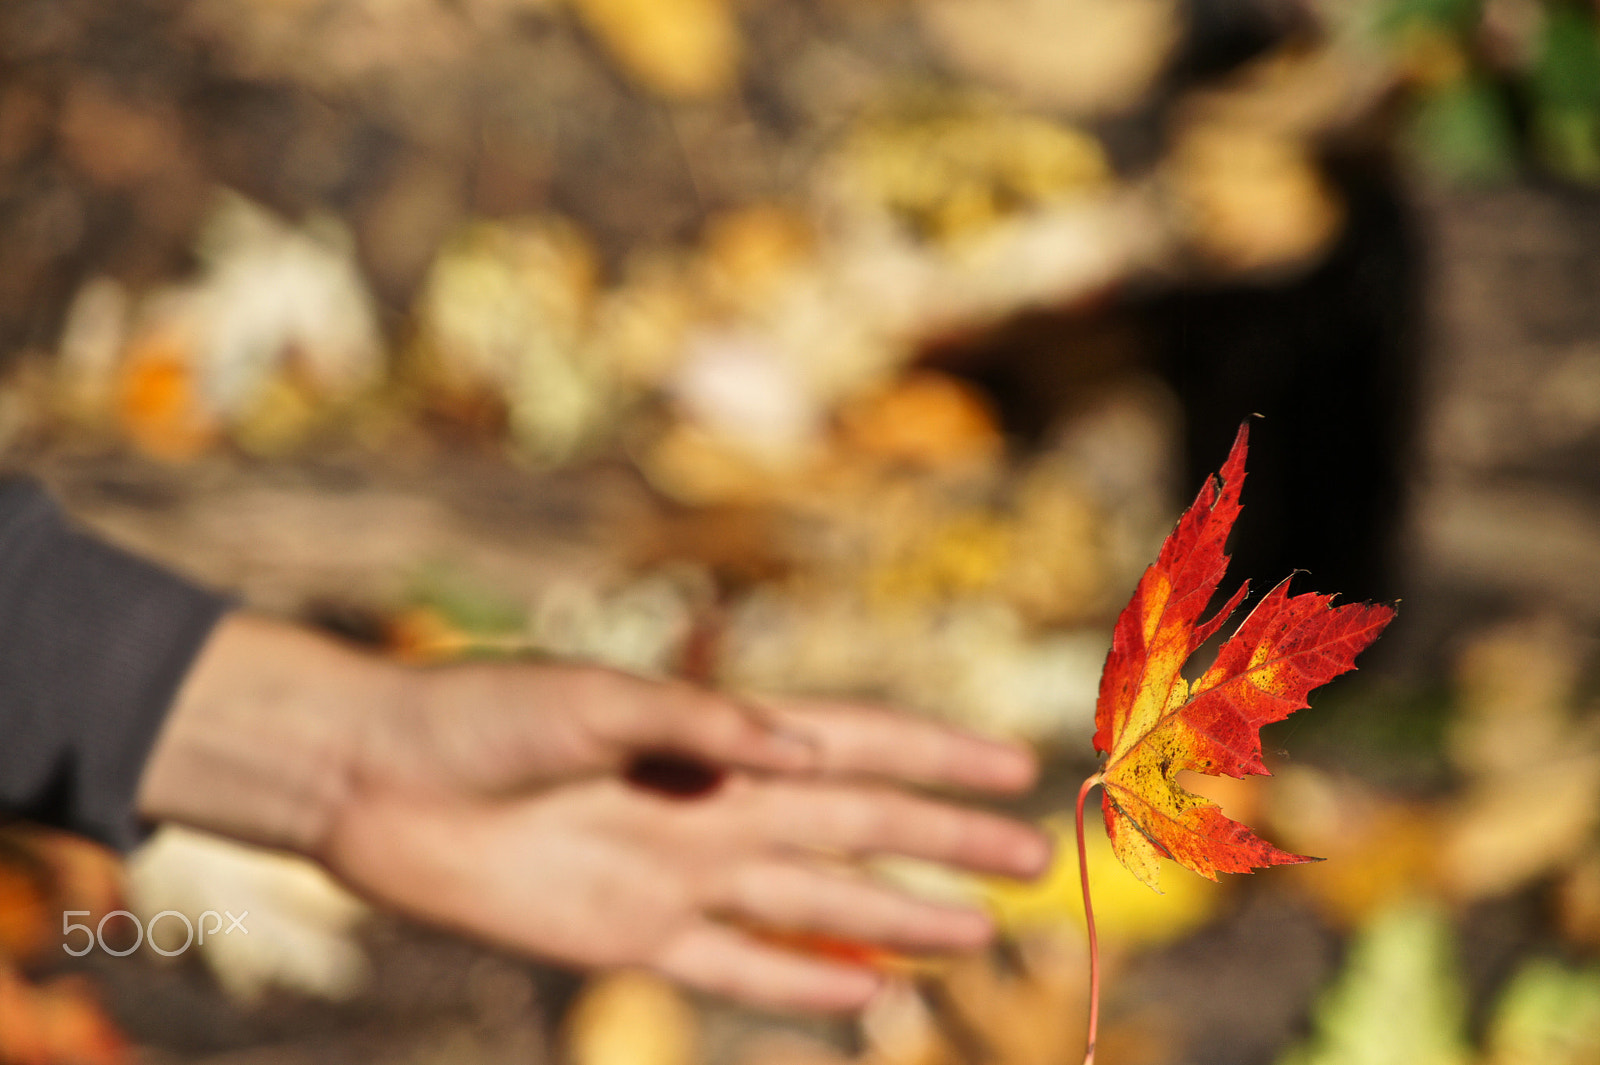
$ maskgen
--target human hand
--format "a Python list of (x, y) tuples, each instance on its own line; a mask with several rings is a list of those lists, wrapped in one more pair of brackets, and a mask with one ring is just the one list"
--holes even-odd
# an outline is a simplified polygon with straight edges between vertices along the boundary
[[(590, 666), (471, 664), (429, 670), (398, 715), (381, 716), (354, 793), (328, 840), (327, 859), (351, 884), (398, 909), (546, 958), (589, 966), (647, 966), (700, 988), (767, 1005), (824, 1009), (858, 1006), (877, 988), (877, 976), (857, 966), (797, 955), (754, 937), (747, 926), (820, 933), (904, 950), (967, 950), (986, 942), (993, 930), (981, 912), (920, 902), (860, 874), (854, 859), (895, 852), (980, 871), (1026, 876), (1042, 870), (1049, 847), (1029, 826), (898, 791), (882, 781), (1007, 792), (1030, 786), (1035, 768), (1027, 752), (878, 708), (815, 700), (767, 700), (755, 705), (684, 683), (653, 681)], [(616, 778), (633, 759), (659, 750), (738, 769), (710, 794), (688, 801), (651, 794)]]
[(921, 901), (860, 874), (854, 859), (877, 854), (902, 854), (985, 872), (1027, 876), (1040, 872), (1048, 859), (1048, 844), (1029, 826), (879, 786), (817, 779), (799, 780), (734, 773), (713, 794), (690, 800), (663, 797), (610, 777), (586, 779), (505, 800), (383, 791), (360, 795), (340, 816), (323, 855), (333, 870), (359, 891), (395, 909), (525, 953), (584, 967), (648, 967), (693, 987), (770, 1007), (833, 1010), (862, 1006), (878, 989), (878, 974), (856, 965), (793, 953), (751, 934), (751, 926), (793, 932), (810, 932), (909, 951), (956, 951), (978, 948), (993, 935), (989, 919), (976, 910)]
[[(752, 937), (743, 925), (815, 931), (911, 950), (961, 949), (985, 942), (991, 929), (981, 913), (919, 902), (860, 876), (852, 861), (877, 853), (903, 853), (980, 871), (1032, 875), (1048, 861), (1048, 845), (1033, 827), (905, 793), (894, 782), (1017, 792), (1031, 783), (1035, 767), (1026, 752), (885, 711), (830, 702), (784, 701), (753, 707), (688, 685), (650, 681), (592, 667), (545, 664), (468, 665), (421, 671), (372, 658), (289, 626), (237, 614), (222, 623), (191, 674), (147, 768), (140, 796), (144, 813), (315, 856), (358, 891), (405, 912), (552, 960), (589, 966), (647, 965), (693, 985), (764, 1004), (825, 1009), (857, 1005), (873, 992), (877, 977), (857, 967), (795, 955)], [(734, 768), (715, 792), (690, 802), (629, 786), (617, 773), (641, 754), (664, 750)]]

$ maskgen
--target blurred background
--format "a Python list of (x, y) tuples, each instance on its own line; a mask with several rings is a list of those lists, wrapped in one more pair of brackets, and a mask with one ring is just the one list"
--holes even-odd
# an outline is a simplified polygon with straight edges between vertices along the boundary
[[(1551, 0), (4, 0), (0, 19), (0, 447), (103, 535), (266, 609), (411, 660), (559, 653), (734, 687), (871, 696), (1039, 746), (1049, 770), (1020, 812), (1057, 823), (1092, 761), (1092, 703), (1113, 617), (1184, 503), (1253, 413), (1251, 468), (1232, 575), (1263, 588), (1297, 568), (1299, 587), (1403, 604), (1363, 667), (1265, 738), (1274, 778), (1193, 784), (1281, 845), (1331, 860), (1211, 884), (1174, 869), (1157, 897), (1092, 848), (1108, 983), (1099, 1057), (1110, 1065), (1579, 1065), (1600, 1062), (1600, 628), (1600, 37), (1594, 4)], [(775, 1019), (692, 998), (641, 975), (583, 980), (371, 913), (305, 864), (168, 829), (123, 867), (88, 844), (16, 824), (0, 831), (0, 1060), (9, 1065), (569, 1062), (576, 1065), (1050, 1065), (1081, 1061), (1088, 971), (1072, 859), (1034, 885), (962, 880), (899, 863), (883, 875), (992, 906), (1007, 933), (987, 957), (886, 963), (904, 978), (858, 1022)], [(63, 909), (250, 910), (250, 932), (181, 955), (63, 957), (56, 922)]]

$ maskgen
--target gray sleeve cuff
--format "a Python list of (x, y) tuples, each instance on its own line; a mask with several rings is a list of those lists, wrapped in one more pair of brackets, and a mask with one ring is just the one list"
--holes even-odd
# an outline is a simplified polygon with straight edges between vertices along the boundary
[(0, 480), (0, 811), (67, 829), (127, 851), (144, 836), (134, 808), (141, 772), (184, 675), (229, 602), (71, 526), (40, 486), (28, 480)]

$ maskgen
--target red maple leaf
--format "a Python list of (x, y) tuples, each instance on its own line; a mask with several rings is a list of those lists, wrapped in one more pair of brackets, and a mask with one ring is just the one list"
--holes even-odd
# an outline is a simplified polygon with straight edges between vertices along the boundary
[(1248, 586), (1243, 586), (1208, 621), (1199, 619), (1222, 581), (1229, 560), (1223, 549), (1238, 513), (1249, 429), (1242, 425), (1218, 481), (1210, 477), (1168, 538), (1115, 624), (1112, 647), (1103, 671), (1096, 713), (1095, 748), (1107, 757), (1099, 777), (1106, 827), (1117, 857), (1144, 883), (1157, 888), (1160, 858), (1169, 858), (1204, 876), (1315, 860), (1274, 848), (1243, 825), (1224, 816), (1215, 804), (1182, 788), (1175, 779), (1180, 770), (1237, 777), (1269, 773), (1262, 760), (1259, 729), (1307, 706), (1310, 691), (1354, 667), (1354, 658), (1374, 640), (1394, 616), (1393, 607), (1377, 604), (1331, 605), (1332, 596), (1313, 593), (1289, 595), (1287, 578), (1262, 599), (1221, 647), (1213, 664), (1191, 685), (1182, 674), (1183, 666), (1242, 603)]

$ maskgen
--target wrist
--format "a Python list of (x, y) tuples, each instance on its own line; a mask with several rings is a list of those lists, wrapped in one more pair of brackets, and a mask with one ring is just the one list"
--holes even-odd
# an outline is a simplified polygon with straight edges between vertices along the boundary
[(147, 819), (179, 822), (252, 843), (323, 858), (328, 836), (353, 792), (359, 759), (373, 722), (404, 690), (404, 669), (297, 627), (240, 612), (220, 621), (184, 681), (144, 770), (138, 797), (139, 813)]

